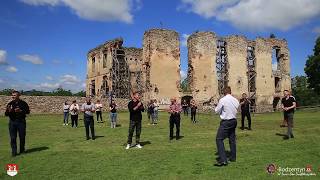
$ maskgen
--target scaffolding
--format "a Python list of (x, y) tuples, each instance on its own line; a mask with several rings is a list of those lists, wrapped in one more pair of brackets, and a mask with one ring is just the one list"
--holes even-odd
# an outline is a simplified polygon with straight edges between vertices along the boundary
[(218, 89), (219, 95), (223, 95), (224, 93), (224, 88), (228, 86), (228, 57), (226, 49), (227, 42), (222, 39), (218, 39), (217, 42), (217, 46), (216, 63), (216, 67), (218, 83)]
[(129, 68), (127, 63), (125, 59), (125, 54), (124, 50), (120, 47), (121, 48), (116, 48), (112, 50), (112, 70), (111, 74), (112, 80), (112, 96), (116, 98), (129, 98), (130, 96), (131, 85), (130, 84), (130, 77)]
[(253, 46), (248, 46), (247, 49), (247, 64), (248, 72), (247, 70), (248, 82), (248, 93), (249, 91), (248, 98), (249, 98), (251, 102), (251, 107), (254, 109), (250, 109), (254, 111), (256, 103), (256, 66), (255, 49)]

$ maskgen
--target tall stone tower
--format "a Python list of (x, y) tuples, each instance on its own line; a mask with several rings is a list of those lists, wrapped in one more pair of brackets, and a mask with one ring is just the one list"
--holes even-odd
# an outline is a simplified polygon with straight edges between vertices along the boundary
[(217, 51), (216, 44), (216, 35), (212, 32), (198, 32), (191, 34), (187, 41), (188, 45), (188, 77), (193, 98), (200, 102), (210, 101), (211, 98), (216, 99), (218, 95), (218, 89), (216, 69), (216, 55)]
[(144, 33), (143, 42), (143, 57), (144, 63), (146, 70), (146, 88), (145, 99), (149, 99), (156, 98), (162, 104), (168, 104), (171, 97), (180, 97), (180, 54), (179, 37), (178, 33), (172, 30), (162, 29), (150, 29)]

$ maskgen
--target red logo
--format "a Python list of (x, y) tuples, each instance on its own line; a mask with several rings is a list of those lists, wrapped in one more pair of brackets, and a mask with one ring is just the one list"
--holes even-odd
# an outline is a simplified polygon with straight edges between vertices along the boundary
[(305, 171), (309, 173), (312, 172), (312, 166), (311, 165), (307, 165), (305, 169)]
[(9, 176), (13, 176), (17, 175), (18, 171), (18, 165), (16, 164), (7, 164), (7, 173)]
[(270, 174), (272, 174), (276, 172), (276, 168), (277, 169), (275, 164), (269, 164), (266, 169), (266, 171)]

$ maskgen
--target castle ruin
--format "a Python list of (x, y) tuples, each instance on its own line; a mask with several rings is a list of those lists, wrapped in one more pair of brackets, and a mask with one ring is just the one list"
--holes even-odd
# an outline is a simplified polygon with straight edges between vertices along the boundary
[[(180, 85), (180, 45), (179, 34), (173, 30), (159, 29), (150, 29), (144, 33), (142, 48), (132, 48), (122, 47), (123, 39), (119, 38), (109, 41), (89, 51), (87, 57), (87, 81), (86, 90), (87, 96), (108, 97), (125, 98), (129, 99), (131, 92), (136, 91), (140, 92), (145, 102), (151, 99), (157, 99), (161, 104), (165, 105), (169, 104), (171, 97), (181, 98), (188, 95), (195, 99), (201, 107), (216, 102), (223, 94), (222, 89), (227, 86), (231, 86), (232, 94), (239, 99), (243, 93), (247, 93), (252, 102), (252, 108), (256, 111), (270, 111), (276, 107), (284, 89), (291, 89), (290, 66), (290, 61), (287, 41), (275, 38), (257, 38), (254, 40), (249, 40), (242, 36), (232, 35), (234, 36), (220, 37), (212, 32), (196, 32), (189, 36), (187, 41), (188, 51), (188, 81), (191, 92), (182, 92)], [(273, 60), (272, 55), (276, 60), (276, 64), (271, 63)]]

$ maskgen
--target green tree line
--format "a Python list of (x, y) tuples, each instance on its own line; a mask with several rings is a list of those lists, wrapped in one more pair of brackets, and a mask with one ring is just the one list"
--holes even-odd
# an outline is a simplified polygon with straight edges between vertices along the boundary
[[(31, 96), (72, 96), (85, 97), (86, 95), (85, 91), (81, 91), (74, 93), (73, 94), (70, 90), (66, 90), (62, 88), (58, 88), (50, 92), (44, 91), (35, 90), (35, 89), (27, 91), (20, 91), (22, 95)], [(11, 92), (15, 89), (2, 89), (4, 90), (0, 90), (0, 95), (11, 95)]]

